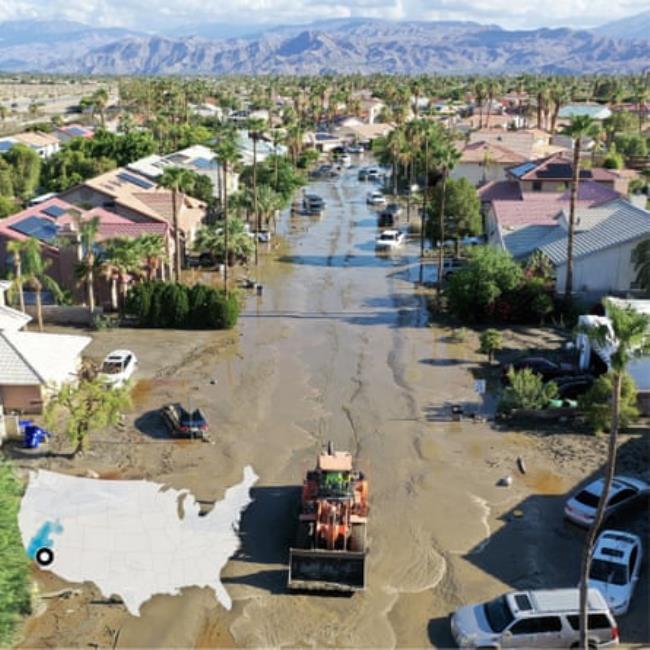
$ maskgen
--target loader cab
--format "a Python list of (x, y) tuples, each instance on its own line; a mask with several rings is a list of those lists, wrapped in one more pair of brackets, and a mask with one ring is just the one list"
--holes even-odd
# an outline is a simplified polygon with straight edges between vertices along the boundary
[(346, 452), (334, 452), (330, 454), (321, 454), (318, 459), (318, 479), (321, 496), (328, 498), (348, 498), (352, 492), (352, 457), (350, 453)]

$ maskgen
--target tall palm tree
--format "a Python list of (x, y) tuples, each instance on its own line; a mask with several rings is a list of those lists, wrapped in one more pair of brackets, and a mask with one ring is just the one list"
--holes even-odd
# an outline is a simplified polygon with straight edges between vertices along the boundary
[(588, 533), (582, 556), (580, 588), (580, 647), (586, 649), (588, 645), (587, 603), (588, 589), (588, 579), (595, 540), (604, 519), (605, 507), (608, 502), (616, 466), (617, 439), (620, 425), (620, 407), (621, 389), (623, 376), (630, 361), (650, 354), (650, 316), (637, 312), (631, 308), (621, 308), (609, 301), (605, 301), (606, 312), (611, 323), (611, 328), (607, 325), (601, 325), (584, 331), (593, 342), (606, 349), (613, 348), (609, 363), (612, 382), (612, 395), (611, 399), (612, 417), (608, 445), (608, 453), (604, 471), (604, 484), (594, 519)]
[(27, 240), (12, 240), (7, 245), (7, 251), (12, 254), (13, 258), (14, 274), (14, 278), (13, 282), (18, 292), (20, 309), (24, 314), (25, 308), (22, 267), (22, 256)]
[(229, 247), (228, 208), (228, 193), (227, 189), (228, 171), (240, 158), (239, 150), (234, 140), (233, 134), (226, 133), (219, 141), (215, 147), (215, 152), (222, 167), (223, 179), (223, 194), (224, 198), (222, 207), (223, 211), (224, 227), (224, 290), (227, 297), (228, 295), (228, 268), (230, 260), (229, 255), (230, 251)]
[(257, 195), (257, 203), (259, 211), (260, 219), (263, 217), (267, 226), (270, 220), (273, 219), (274, 225), (274, 231), (276, 228), (275, 213), (282, 207), (282, 197), (277, 193), (268, 185), (263, 184), (258, 187)]
[[(264, 120), (253, 118), (248, 121), (248, 128), (249, 136), (252, 140), (253, 144), (252, 188), (253, 192), (253, 210), (255, 222), (255, 229), (258, 233), (260, 229), (260, 217), (257, 202), (257, 142), (261, 139), (265, 125)], [(255, 265), (258, 266), (258, 238), (256, 235), (255, 240)]]
[(59, 300), (63, 297), (63, 293), (57, 282), (46, 273), (51, 264), (51, 260), (45, 259), (42, 254), (41, 245), (40, 241), (34, 238), (29, 238), (25, 243), (22, 252), (23, 261), (22, 266), (22, 281), (24, 285), (32, 288), (35, 293), (36, 301), (37, 319), (39, 331), (43, 331), (42, 292), (44, 288), (48, 290), (54, 295), (55, 299)]
[(440, 244), (438, 254), (438, 271), (436, 291), (439, 299), (442, 291), (444, 280), (444, 252), (445, 230), (445, 209), (447, 185), (449, 173), (460, 159), (461, 155), (450, 140), (446, 139), (438, 144), (434, 153), (434, 161), (441, 175), (441, 195), (439, 217), (439, 230)]
[(479, 115), (479, 129), (481, 129), (483, 125), (483, 105), (485, 100), (486, 94), (486, 89), (485, 85), (483, 81), (480, 81), (475, 84), (474, 89), (475, 100), (478, 105)]
[(181, 275), (181, 245), (180, 228), (178, 219), (179, 205), (178, 199), (180, 195), (180, 205), (184, 204), (185, 190), (193, 181), (190, 171), (179, 167), (167, 167), (158, 181), (158, 186), (171, 190), (172, 200), (172, 208), (175, 248), (174, 265), (175, 280), (180, 283)]
[(573, 140), (573, 156), (572, 177), (570, 193), (570, 208), (567, 238), (567, 262), (565, 288), (565, 303), (567, 307), (571, 305), (573, 286), (573, 255), (575, 231), (575, 212), (579, 186), (580, 170), (580, 155), (582, 138), (595, 135), (599, 128), (592, 118), (586, 115), (573, 116), (568, 126), (562, 132)]
[(80, 259), (76, 269), (76, 275), (85, 282), (86, 286), (88, 304), (90, 316), (94, 313), (95, 307), (94, 276), (97, 266), (97, 258), (95, 249), (96, 239), (99, 230), (100, 220), (98, 215), (83, 221), (80, 216), (75, 219), (78, 235), (78, 245), (80, 248)]
[(103, 129), (105, 126), (105, 111), (109, 98), (107, 88), (100, 88), (93, 93), (90, 100), (93, 110), (93, 114), (96, 110), (100, 115), (100, 122)]
[(495, 97), (498, 97), (501, 91), (501, 87), (499, 83), (496, 79), (491, 78), (487, 84), (487, 95), (488, 103), (487, 107), (486, 124), (485, 123), (486, 128), (489, 128), (489, 123), (491, 112), (492, 105)]
[(553, 109), (551, 117), (551, 122), (550, 126), (551, 134), (554, 135), (556, 130), (558, 117), (561, 107), (569, 101), (570, 97), (569, 90), (563, 83), (558, 81), (554, 86), (552, 86), (549, 92), (550, 98), (553, 104)]

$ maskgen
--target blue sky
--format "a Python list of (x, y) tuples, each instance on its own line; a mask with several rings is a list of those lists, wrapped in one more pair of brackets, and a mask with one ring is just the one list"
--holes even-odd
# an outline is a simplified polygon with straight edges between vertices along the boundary
[(647, 9), (647, 0), (546, 0), (543, 4), (536, 0), (227, 0), (0, 0), (0, 20), (31, 18), (65, 18), (95, 25), (128, 27), (146, 31), (168, 29), (183, 25), (210, 22), (222, 22), (238, 24), (279, 24), (300, 23), (329, 18), (356, 16), (397, 19), (440, 20), (471, 20), (483, 23), (496, 23), (508, 28), (530, 28), (561, 25), (587, 27), (635, 14)]

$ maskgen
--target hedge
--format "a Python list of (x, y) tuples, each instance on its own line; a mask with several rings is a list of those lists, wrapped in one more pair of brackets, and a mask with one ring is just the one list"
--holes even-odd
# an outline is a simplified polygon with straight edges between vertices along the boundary
[(168, 282), (143, 282), (132, 287), (129, 291), (126, 302), (126, 312), (137, 319), (139, 325), (143, 327), (185, 329), (231, 329), (236, 325), (239, 314), (239, 303), (236, 295), (230, 294), (227, 298), (223, 291), (201, 284), (190, 287), (181, 284)]
[(0, 647), (10, 646), (15, 640), (16, 628), (23, 617), (30, 614), (31, 606), (29, 574), (29, 561), (23, 546), (17, 520), (18, 510), (22, 493), (22, 486), (16, 477), (10, 464), (6, 461), (0, 460)]

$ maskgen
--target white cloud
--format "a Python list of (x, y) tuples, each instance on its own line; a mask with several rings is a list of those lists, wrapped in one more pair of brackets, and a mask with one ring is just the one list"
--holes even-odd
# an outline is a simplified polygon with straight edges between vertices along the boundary
[(640, 12), (647, 8), (647, 0), (623, 0), (615, 3), (610, 0), (546, 0), (541, 12), (538, 0), (421, 0), (232, 0), (211, 2), (204, 0), (96, 0), (0, 0), (0, 20), (27, 18), (64, 18), (102, 26), (121, 26), (144, 30), (171, 28), (178, 25), (210, 21), (218, 22), (251, 24), (304, 22), (334, 17), (363, 16), (379, 18), (425, 20), (470, 20), (486, 23), (496, 23), (507, 28), (530, 28), (547, 25), (591, 26)]

